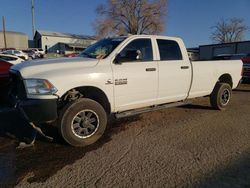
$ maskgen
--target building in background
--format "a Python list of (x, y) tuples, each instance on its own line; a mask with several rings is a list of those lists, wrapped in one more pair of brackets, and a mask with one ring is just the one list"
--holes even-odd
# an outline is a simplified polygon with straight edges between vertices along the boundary
[(199, 46), (200, 59), (203, 60), (216, 59), (216, 57), (223, 56), (227, 56), (225, 55), (232, 56), (243, 56), (250, 53), (250, 41), (243, 41), (241, 42), (236, 42), (221, 44), (217, 44), (205, 45)]
[(59, 52), (65, 54), (82, 51), (82, 50), (86, 48), (90, 45), (96, 42), (96, 41), (95, 37), (82, 35), (73, 34), (67, 33), (53, 32), (37, 30), (34, 37), (34, 43), (37, 48), (41, 48), (45, 50), (46, 52), (50, 52), (54, 53)]
[[(6, 38), (6, 44), (7, 44), (6, 48), (12, 48), (20, 50), (24, 50), (28, 48), (28, 36), (26, 34), (19, 32), (7, 31), (5, 32)], [(3, 31), (0, 31), (0, 49), (4, 49), (5, 47), (4, 39), (4, 35)]]
[(187, 50), (189, 58), (191, 61), (195, 61), (199, 60), (199, 48), (188, 48)]

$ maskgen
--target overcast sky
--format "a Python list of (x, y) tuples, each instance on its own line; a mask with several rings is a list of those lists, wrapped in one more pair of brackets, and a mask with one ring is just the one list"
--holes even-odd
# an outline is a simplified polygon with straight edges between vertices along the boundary
[[(222, 18), (227, 19), (227, 18), (236, 17), (243, 18), (247, 26), (250, 27), (250, 0), (169, 0), (168, 9), (168, 14), (166, 18), (166, 30), (162, 35), (178, 36), (182, 38), (188, 47), (195, 47), (199, 45), (207, 44), (211, 43), (210, 37), (211, 31), (211, 27)], [(105, 2), (104, 0), (35, 0), (35, 15), (36, 29), (61, 32), (67, 32), (76, 34), (95, 35), (92, 25), (96, 17), (95, 10), (99, 4)], [(6, 22), (6, 29), (12, 31), (17, 31), (26, 33), (30, 38), (32, 37), (31, 16), (31, 0), (0, 0), (0, 16), (5, 16)], [(245, 39), (250, 41), (250, 30), (247, 31)]]

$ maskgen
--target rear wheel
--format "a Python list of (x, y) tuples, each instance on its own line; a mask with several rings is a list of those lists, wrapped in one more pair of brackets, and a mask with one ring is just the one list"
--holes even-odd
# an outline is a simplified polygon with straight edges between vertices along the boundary
[(105, 111), (102, 106), (98, 103), (90, 99), (78, 99), (78, 100), (70, 103), (65, 107), (60, 116), (59, 121), (59, 131), (66, 142), (74, 146), (86, 146), (92, 144), (98, 140), (104, 133), (107, 125), (107, 115)]
[(211, 95), (210, 96), (210, 102), (212, 107), (219, 110), (224, 110), (229, 103), (232, 95), (232, 89), (230, 85), (226, 83), (217, 83)]

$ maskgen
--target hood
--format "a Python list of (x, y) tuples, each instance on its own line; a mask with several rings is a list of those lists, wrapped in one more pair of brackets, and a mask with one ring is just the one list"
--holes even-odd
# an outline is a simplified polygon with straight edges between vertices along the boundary
[(15, 71), (19, 71), (23, 77), (35, 77), (33, 76), (39, 77), (39, 75), (51, 73), (55, 72), (59, 72), (63, 73), (65, 71), (73, 70), (77, 70), (88, 67), (92, 67), (96, 65), (97, 64), (99, 60), (90, 58), (79, 57), (76, 57), (72, 58), (63, 58), (47, 59), (28, 61), (26, 61), (11, 67), (11, 70)]

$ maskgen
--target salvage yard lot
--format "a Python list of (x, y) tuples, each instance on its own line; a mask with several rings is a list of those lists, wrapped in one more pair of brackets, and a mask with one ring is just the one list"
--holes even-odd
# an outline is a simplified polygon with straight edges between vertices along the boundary
[(27, 136), (29, 130), (25, 124), (15, 112), (0, 112), (0, 187), (16, 185), (19, 187), (91, 187), (95, 186), (100, 187), (207, 187), (250, 187), (250, 84), (242, 84), (234, 91), (231, 103), (225, 111), (216, 111), (210, 107), (208, 98), (195, 99), (193, 105), (169, 109), (143, 114), (139, 116), (117, 120), (112, 123), (106, 134), (97, 144), (84, 148), (74, 148), (67, 145), (60, 139), (54, 128), (45, 127), (48, 134), (56, 137), (55, 142), (50, 143), (39, 137), (34, 147), (16, 151), (17, 139), (21, 139), (24, 131)]

